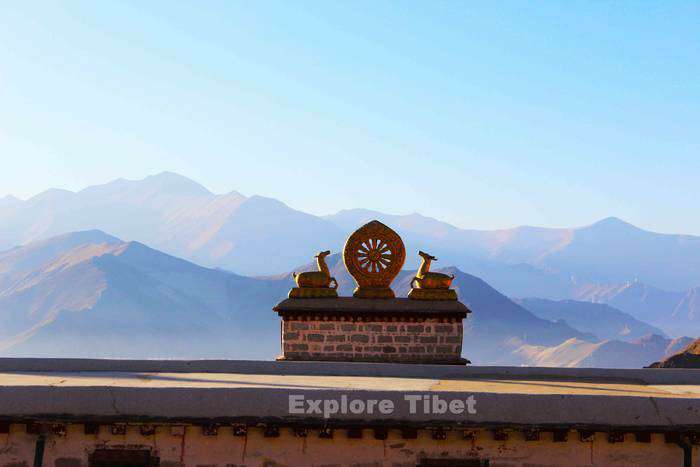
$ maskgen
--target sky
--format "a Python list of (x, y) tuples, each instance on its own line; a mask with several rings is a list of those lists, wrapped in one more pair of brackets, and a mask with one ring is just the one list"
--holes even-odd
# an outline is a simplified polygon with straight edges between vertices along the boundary
[(136, 179), (164, 171), (178, 172), (221, 194), (232, 190), (277, 198), (295, 208), (318, 215), (359, 207), (400, 214), (418, 212), (467, 228), (499, 228), (520, 225), (581, 226), (612, 215), (653, 231), (700, 234), (700, 2), (551, 1), (547, 2), (278, 1), (8, 2), (0, 11), (0, 197), (10, 193), (24, 199), (51, 187), (75, 190), (121, 177)]

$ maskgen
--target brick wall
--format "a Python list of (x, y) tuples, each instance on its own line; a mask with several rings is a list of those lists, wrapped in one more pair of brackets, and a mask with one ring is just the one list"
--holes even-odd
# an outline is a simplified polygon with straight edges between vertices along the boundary
[(394, 362), (438, 363), (456, 362), (461, 356), (463, 327), (461, 318), (410, 318), (400, 317), (378, 318), (374, 317), (358, 318), (319, 317), (310, 315), (306, 316), (283, 317), (282, 346), (284, 358), (291, 360), (371, 361)]

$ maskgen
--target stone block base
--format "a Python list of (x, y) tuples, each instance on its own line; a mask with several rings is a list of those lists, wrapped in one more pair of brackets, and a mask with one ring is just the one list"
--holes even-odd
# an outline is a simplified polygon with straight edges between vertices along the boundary
[(416, 300), (457, 300), (458, 298), (456, 291), (453, 289), (411, 289), (408, 295), (408, 298)]
[(326, 288), (299, 287), (295, 287), (290, 290), (288, 297), (291, 298), (336, 298), (338, 297), (336, 289)]
[(357, 287), (353, 293), (353, 297), (357, 298), (372, 299), (391, 299), (395, 298), (395, 294), (391, 288), (363, 288)]
[(336, 299), (287, 299), (274, 308), (282, 318), (282, 354), (278, 360), (315, 361), (338, 361), (449, 364), (462, 365), (469, 362), (462, 357), (463, 319), (469, 311), (464, 305), (456, 301), (417, 301), (404, 298), (398, 299), (373, 300), (341, 297)]
[(284, 318), (282, 340), (283, 360), (314, 360), (337, 361), (388, 362), (447, 364), (464, 364), (465, 360), (461, 358), (463, 328), (461, 320), (454, 318), (430, 318), (401, 321), (397, 318), (381, 321), (377, 319), (367, 320), (346, 319), (342, 321), (318, 319), (312, 316)]

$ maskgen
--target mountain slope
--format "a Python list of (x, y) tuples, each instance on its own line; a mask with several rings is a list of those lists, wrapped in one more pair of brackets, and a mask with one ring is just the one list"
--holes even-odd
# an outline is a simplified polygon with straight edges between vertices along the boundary
[(653, 368), (700, 368), (700, 339), (696, 339), (680, 351), (663, 359), (662, 361), (653, 363), (650, 367)]
[[(604, 219), (589, 226), (577, 228), (542, 228), (529, 226), (490, 231), (459, 229), (444, 223), (415, 214), (402, 216), (387, 215), (365, 210), (346, 210), (325, 218), (346, 230), (371, 217), (394, 226), (411, 248), (416, 244), (438, 256), (448, 257), (460, 268), (480, 275), (511, 296), (538, 296), (555, 299), (574, 298), (575, 283), (618, 283), (637, 279), (655, 286), (672, 290), (684, 289), (700, 285), (700, 237), (685, 235), (669, 235), (645, 231), (614, 217)], [(520, 280), (540, 284), (540, 289), (527, 293), (517, 281), (498, 277), (509, 270), (503, 266), (529, 265), (532, 269), (524, 277), (521, 270)], [(495, 273), (487, 275), (474, 269), (482, 264)]]
[(320, 248), (338, 248), (343, 244), (344, 236), (335, 226), (317, 217), (294, 210), (274, 199), (254, 196), (241, 203), (218, 228), (209, 241), (210, 247), (206, 248), (190, 250), (187, 256), (202, 264), (223, 267), (237, 266), (235, 270), (256, 275), (279, 271), (287, 271), (295, 265), (316, 254)]
[(598, 303), (604, 303), (626, 312), (639, 319), (659, 327), (671, 336), (690, 335), (696, 336), (700, 335), (700, 287), (696, 287), (683, 291), (675, 292), (663, 290), (635, 281), (622, 284), (598, 286), (590, 285), (581, 289), (578, 295), (580, 299)]
[[(34, 355), (112, 357), (164, 357), (273, 358), (279, 350), (279, 321), (271, 308), (286, 295), (293, 283), (291, 273), (267, 278), (250, 278), (219, 270), (205, 268), (150, 248), (137, 242), (125, 242), (99, 231), (70, 233), (0, 253), (0, 279), (4, 285), (0, 290), (0, 352), (4, 355)], [(594, 339), (592, 335), (580, 332), (563, 323), (554, 323), (538, 318), (477, 278), (453, 268), (443, 270), (456, 276), (454, 284), (462, 299), (473, 311), (466, 321), (465, 354), (476, 363), (519, 363), (521, 359), (510, 352), (522, 344), (555, 345), (569, 338)], [(351, 295), (355, 285), (345, 268), (338, 253), (327, 258), (331, 272), (339, 282), (341, 295)], [(402, 271), (394, 286), (398, 295), (405, 296), (415, 271)], [(314, 269), (310, 264), (297, 270)]]
[(576, 329), (594, 334), (603, 340), (616, 339), (626, 341), (634, 340), (649, 334), (664, 335), (663, 331), (656, 327), (643, 322), (626, 313), (604, 304), (567, 300), (557, 301), (535, 298), (516, 299), (516, 302), (532, 312), (538, 317), (552, 321), (562, 320)]
[(268, 304), (283, 297), (289, 286), (288, 281), (267, 281), (248, 278), (217, 270), (207, 269), (162, 253), (135, 242), (122, 242), (108, 235), (95, 231), (69, 234), (0, 254), (0, 269), (12, 277), (0, 291), (0, 351), (5, 355), (125, 357), (184, 357), (271, 358), (278, 349), (278, 323)]
[(587, 227), (575, 229), (570, 240), (564, 245), (550, 251), (538, 259), (537, 263), (556, 270), (567, 271), (581, 279), (599, 282), (621, 282), (636, 279), (662, 288), (674, 290), (683, 289), (700, 285), (700, 237), (662, 234), (645, 231), (615, 218), (608, 218)]
[[(662, 234), (645, 231), (613, 217), (581, 228), (543, 228), (526, 226), (492, 231), (462, 229), (419, 214), (391, 215), (365, 210), (347, 210), (322, 218), (291, 209), (279, 201), (255, 196), (248, 198), (236, 192), (216, 196), (195, 182), (176, 174), (166, 172), (139, 180), (118, 180), (90, 187), (75, 193), (64, 190), (49, 190), (24, 202), (6, 197), (0, 204), (0, 250), (75, 230), (102, 229), (125, 239), (136, 240), (163, 251), (207, 266), (220, 267), (250, 275), (275, 274), (287, 271), (319, 249), (339, 249), (350, 232), (374, 217), (393, 227), (403, 238), (409, 252), (423, 249), (439, 257), (447, 258), (460, 269), (483, 278), (509, 296), (534, 296), (553, 299), (575, 298), (578, 290), (588, 284), (622, 283), (637, 280), (666, 290), (684, 290), (700, 286), (700, 237)], [(406, 268), (418, 267), (418, 257), (409, 253)]]
[(597, 343), (588, 342), (580, 339), (570, 339), (559, 345), (550, 347), (525, 345), (518, 349), (515, 353), (521, 356), (526, 364), (536, 366), (561, 367), (629, 368), (642, 368), (676, 351), (679, 343), (686, 344), (693, 340), (687, 337), (680, 340), (670, 340), (658, 335), (650, 335), (630, 342), (624, 342), (616, 340), (608, 340)]
[(103, 185), (89, 187), (76, 193), (64, 190), (49, 190), (21, 203), (6, 202), (11, 208), (0, 208), (0, 250), (73, 231), (96, 229), (111, 232), (121, 238), (136, 240), (171, 254), (193, 260), (203, 265), (220, 267), (249, 274), (266, 274), (285, 271), (302, 262), (319, 248), (319, 238), (333, 249), (342, 245), (344, 237), (336, 226), (320, 218), (294, 210), (279, 201), (255, 196), (248, 198), (236, 192), (220, 195), (213, 194), (195, 182), (176, 174), (165, 172), (139, 180), (116, 180)]
[(22, 205), (22, 201), (15, 197), (10, 195), (0, 198), (0, 217), (9, 213), (18, 208)]

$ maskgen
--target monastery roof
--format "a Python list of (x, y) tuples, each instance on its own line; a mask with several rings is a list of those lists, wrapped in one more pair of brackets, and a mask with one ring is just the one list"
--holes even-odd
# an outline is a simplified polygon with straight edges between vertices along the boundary
[(345, 314), (349, 315), (360, 314), (367, 314), (390, 315), (394, 314), (405, 315), (417, 314), (426, 317), (448, 315), (463, 318), (471, 312), (466, 305), (456, 300), (412, 300), (407, 298), (377, 299), (370, 299), (349, 297), (331, 298), (286, 299), (276, 305), (273, 310), (281, 314), (298, 313)]
[[(265, 423), (426, 425), (439, 426), (512, 426), (618, 428), (668, 430), (700, 428), (700, 370), (650, 369), (630, 370), (454, 366), (313, 362), (107, 360), (62, 359), (0, 359), (0, 419), (27, 419), (36, 418), (62, 420), (148, 421), (181, 422), (209, 420), (222, 423), (251, 422)], [(336, 414), (328, 420), (317, 414), (292, 415), (289, 411), (289, 395), (302, 395), (307, 399), (337, 399), (344, 395), (351, 399), (387, 399), (394, 402), (397, 410), (390, 415)], [(448, 400), (475, 397), (476, 414), (410, 414), (405, 395), (434, 395)]]

